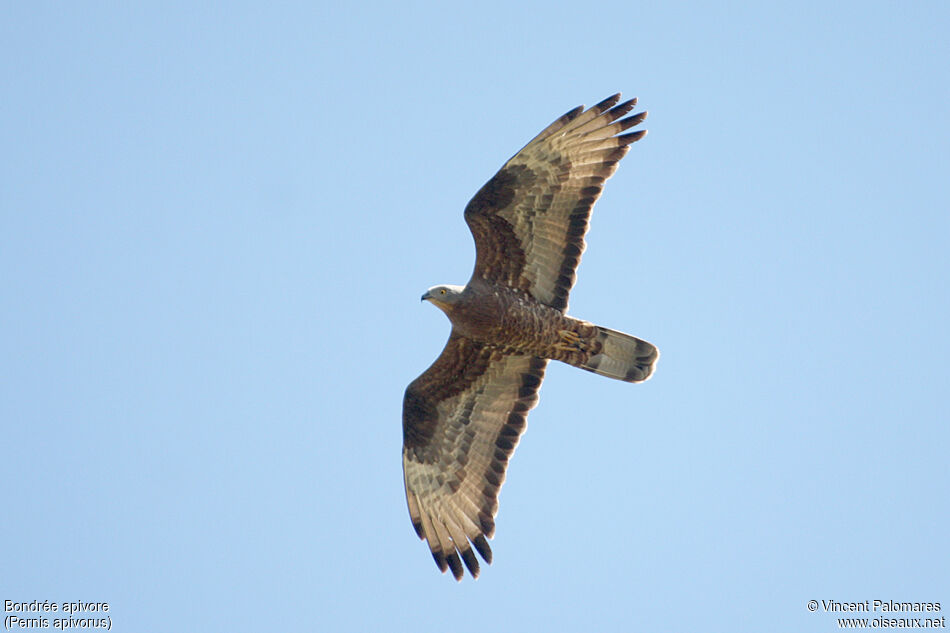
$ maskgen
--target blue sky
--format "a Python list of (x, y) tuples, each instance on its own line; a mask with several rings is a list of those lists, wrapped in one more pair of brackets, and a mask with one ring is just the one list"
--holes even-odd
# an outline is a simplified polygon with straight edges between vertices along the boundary
[[(946, 3), (484, 3), (461, 6), (415, 2), (377, 4), (7, 3), (0, 12), (0, 432), (3, 436), (0, 600), (108, 601), (117, 631), (370, 630), (831, 631), (835, 616), (805, 609), (808, 599), (938, 601), (950, 610), (948, 429), (950, 134), (950, 9)], [(467, 281), (475, 253), (461, 213), (466, 202), (508, 157), (563, 111), (617, 92), (639, 97), (650, 134), (634, 146), (596, 206), (570, 313), (654, 341), (664, 353), (654, 379), (635, 386), (552, 364), (502, 492), (493, 563), (476, 582), (440, 576), (407, 519), (400, 463), (402, 391), (440, 352), (449, 330), (445, 316), (417, 299), (429, 285)]]

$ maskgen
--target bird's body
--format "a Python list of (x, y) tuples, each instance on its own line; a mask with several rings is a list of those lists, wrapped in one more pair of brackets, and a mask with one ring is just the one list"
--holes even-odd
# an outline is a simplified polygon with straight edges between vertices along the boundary
[(463, 563), (475, 577), (480, 568), (472, 547), (489, 563), (492, 555), (486, 539), (493, 535), (497, 500), (507, 464), (525, 427), (527, 412), (534, 406), (548, 360), (558, 360), (589, 371), (628, 382), (640, 382), (650, 377), (658, 357), (657, 349), (646, 341), (566, 315), (567, 301), (581, 255), (591, 208), (630, 144), (643, 136), (644, 132), (620, 133), (642, 121), (646, 113), (620, 118), (632, 109), (635, 99), (618, 105), (618, 94), (589, 109), (576, 108), (555, 121), (509, 161), (469, 202), (464, 215), (476, 241), (476, 267), (467, 286), (434, 286), (422, 296), (447, 314), (452, 324), (451, 336), (438, 360), (406, 389), (403, 412), (403, 460), (408, 508), (418, 535), (427, 540), (438, 567), (461, 579)]
[(457, 304), (436, 303), (446, 314), (459, 334), (486, 344), (509, 348), (513, 353), (527, 353), (547, 358), (557, 340), (553, 333), (559, 329), (567, 329), (572, 319), (563, 315), (560, 311), (533, 301), (522, 292), (480, 280), (473, 281), (461, 292)]
[(619, 379), (640, 381), (646, 378), (645, 372), (652, 370), (652, 344), (644, 349), (646, 359), (628, 354), (630, 363), (624, 363), (625, 369), (634, 375), (613, 376), (589, 366), (590, 360), (603, 352), (605, 340), (608, 336), (627, 336), (567, 315), (560, 310), (538, 303), (524, 293), (476, 279), (463, 289), (454, 303), (441, 302), (435, 297), (427, 298), (445, 312), (453, 326), (453, 331), (476, 342), (498, 348), (512, 354), (525, 354), (562, 362)]

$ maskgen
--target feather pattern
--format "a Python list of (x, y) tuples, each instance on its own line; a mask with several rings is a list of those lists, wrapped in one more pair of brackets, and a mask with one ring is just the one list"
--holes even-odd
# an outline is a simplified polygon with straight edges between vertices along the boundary
[[(535, 406), (547, 361), (530, 356), (506, 354), (453, 333), (436, 363), (408, 387), (404, 401), (404, 437), (403, 460), (406, 493), (411, 519), (420, 537), (426, 539), (437, 563), (444, 572), (449, 567), (458, 579), (462, 574), (461, 567), (452, 567), (452, 556), (461, 557), (474, 577), (478, 575), (478, 565), (471, 552), (473, 545), (486, 562), (491, 562), (491, 550), (485, 538), (493, 536), (499, 494), (508, 462), (526, 426), (527, 412)], [(468, 367), (477, 367), (477, 371), (464, 371)]]
[(465, 208), (465, 217), (476, 243), (477, 259), (473, 277), (508, 285), (526, 292), (544, 304), (566, 312), (569, 293), (575, 281), (575, 272), (586, 246), (584, 238), (592, 208), (602, 191), (605, 181), (615, 172), (618, 161), (629, 151), (629, 145), (645, 136), (645, 131), (620, 134), (645, 120), (646, 111), (622, 119), (635, 107), (636, 98), (618, 104), (621, 95), (615, 94), (585, 111), (575, 108), (555, 121), (510, 159), (492, 179), (482, 187)]

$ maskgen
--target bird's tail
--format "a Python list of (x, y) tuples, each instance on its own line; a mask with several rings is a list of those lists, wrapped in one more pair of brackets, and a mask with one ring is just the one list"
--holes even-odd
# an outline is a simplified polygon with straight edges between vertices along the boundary
[(597, 330), (592, 339), (591, 354), (582, 356), (576, 366), (589, 371), (612, 378), (629, 382), (641, 382), (647, 380), (653, 372), (659, 357), (659, 350), (651, 343), (624, 333), (599, 326), (594, 326)]

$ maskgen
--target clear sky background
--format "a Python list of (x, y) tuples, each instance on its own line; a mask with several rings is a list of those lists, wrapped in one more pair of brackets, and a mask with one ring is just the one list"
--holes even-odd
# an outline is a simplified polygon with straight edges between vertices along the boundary
[[(950, 290), (950, 3), (936, 2), (508, 3), (3, 3), (0, 18), (0, 600), (108, 601), (116, 631), (543, 631), (834, 631), (834, 615), (805, 608), (810, 599), (938, 601), (950, 612), (948, 423)], [(650, 134), (632, 148), (595, 209), (570, 313), (654, 341), (663, 353), (655, 378), (640, 386), (552, 364), (501, 495), (493, 562), (476, 582), (441, 576), (409, 523), (401, 474), (401, 403), (404, 387), (437, 357), (449, 332), (447, 319), (418, 298), (429, 285), (467, 281), (475, 253), (462, 213), (465, 203), (508, 157), (561, 113), (618, 91), (640, 98)]]

